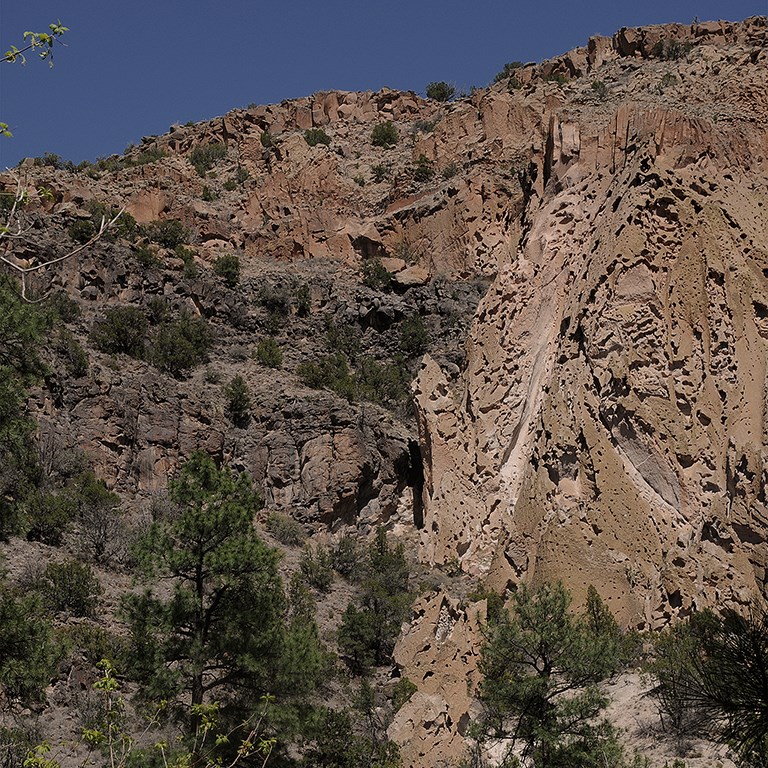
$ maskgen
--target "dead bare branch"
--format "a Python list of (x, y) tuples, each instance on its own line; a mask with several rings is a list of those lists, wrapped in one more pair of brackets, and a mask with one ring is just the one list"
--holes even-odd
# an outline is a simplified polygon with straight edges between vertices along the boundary
[[(28, 297), (28, 277), (33, 274), (69, 259), (80, 253), (100, 240), (107, 230), (115, 224), (125, 211), (123, 206), (116, 215), (109, 219), (103, 216), (97, 232), (86, 242), (60, 256), (29, 266), (25, 266), (18, 264), (8, 256), (0, 253), (0, 261), (20, 275), (21, 279), (21, 297), (26, 303), (35, 304), (44, 301), (51, 292), (46, 292), (42, 297), (34, 299)], [(0, 226), (0, 244), (4, 240), (22, 238), (25, 232), (18, 214), (27, 196), (19, 176), (14, 176), (16, 183), (16, 190), (13, 203), (7, 216), (5, 225)]]

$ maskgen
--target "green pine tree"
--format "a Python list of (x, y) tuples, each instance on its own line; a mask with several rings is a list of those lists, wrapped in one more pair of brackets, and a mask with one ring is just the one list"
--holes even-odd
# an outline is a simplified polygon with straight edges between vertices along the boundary
[(383, 528), (379, 528), (369, 548), (365, 571), (361, 586), (361, 594), (357, 603), (350, 603), (344, 613), (339, 631), (339, 645), (350, 667), (357, 673), (364, 673), (372, 666), (379, 666), (390, 660), (402, 623), (408, 615), (411, 599), (408, 589), (409, 571), (402, 544), (390, 548)]
[(613, 730), (599, 715), (608, 702), (596, 685), (617, 670), (621, 651), (621, 640), (595, 592), (591, 593), (587, 614), (581, 617), (568, 611), (572, 598), (560, 582), (532, 590), (523, 585), (514, 596), (511, 611), (502, 611), (497, 622), (487, 627), (487, 639), (482, 649), (479, 667), (484, 679), (479, 689), (479, 697), (484, 707), (480, 730), (489, 737), (506, 741), (509, 755), (522, 746), (522, 756), (537, 768), (594, 766), (598, 755), (621, 754)]
[(324, 662), (312, 619), (307, 616), (300, 626), (288, 621), (287, 604), (277, 567), (279, 554), (260, 540), (253, 526), (253, 516), (262, 504), (247, 475), (217, 468), (211, 458), (200, 451), (192, 455), (168, 489), (173, 511), (153, 524), (140, 545), (146, 575), (157, 575), (168, 582), (168, 588), (154, 586), (128, 600), (125, 607), (132, 626), (132, 655), (135, 673), (144, 680), (146, 694), (191, 705), (188, 721), (192, 734), (199, 727), (199, 707), (217, 700), (236, 714), (268, 694), (307, 694), (320, 676)]

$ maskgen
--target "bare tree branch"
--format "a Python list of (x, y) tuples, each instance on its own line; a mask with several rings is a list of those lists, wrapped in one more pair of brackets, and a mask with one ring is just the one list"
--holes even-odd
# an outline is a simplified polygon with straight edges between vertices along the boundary
[[(6, 265), (21, 276), (21, 296), (24, 301), (31, 304), (40, 303), (48, 297), (50, 290), (41, 297), (34, 300), (27, 295), (28, 287), (28, 277), (33, 274), (69, 259), (80, 253), (100, 240), (107, 230), (115, 224), (125, 211), (123, 206), (116, 215), (109, 219), (103, 216), (97, 232), (86, 242), (60, 256), (27, 267), (17, 263), (10, 256), (0, 253), (0, 262)], [(16, 190), (13, 203), (7, 216), (5, 224), (0, 227), (0, 242), (22, 238), (25, 233), (19, 214), (27, 195), (20, 178), (16, 177)]]

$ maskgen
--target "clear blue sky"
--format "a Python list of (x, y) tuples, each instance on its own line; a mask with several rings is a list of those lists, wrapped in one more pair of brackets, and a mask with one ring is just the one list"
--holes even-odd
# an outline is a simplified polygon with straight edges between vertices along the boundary
[(539, 61), (583, 44), (594, 34), (611, 34), (622, 26), (718, 19), (739, 20), (751, 15), (768, 14), (768, 0), (566, 0), (505, 0), (388, 0), (370, 1), (243, 0), (0, 0), (0, 50), (20, 44), (24, 30), (46, 30), (49, 22), (59, 19), (70, 29), (56, 55), (54, 69), (32, 59), (25, 67), (0, 63), (0, 120), (8, 123), (15, 137), (0, 140), (0, 167), (13, 166), (21, 157), (53, 152), (77, 162), (119, 152), (143, 135), (165, 132), (172, 123), (206, 119), (250, 103), (273, 103), (327, 89), (374, 90), (383, 86), (420, 91), (432, 80), (445, 80), (464, 88), (487, 84), (507, 60)]

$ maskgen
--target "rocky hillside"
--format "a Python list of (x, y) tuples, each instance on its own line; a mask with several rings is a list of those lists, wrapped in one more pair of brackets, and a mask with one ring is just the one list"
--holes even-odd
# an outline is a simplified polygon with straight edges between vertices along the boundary
[[(768, 24), (764, 17), (742, 21), (627, 29), (541, 64), (509, 66), (495, 84), (446, 104), (409, 93), (323, 93), (273, 106), (253, 106), (204, 123), (179, 127), (96, 164), (69, 170), (53, 157), (25, 161), (3, 179), (6, 190), (26, 189), (26, 239), (4, 239), (5, 258), (23, 268), (55, 257), (87, 239), (104, 211), (124, 208), (127, 214), (95, 245), (33, 277), (33, 289), (66, 295), (81, 312), (51, 346), (56, 369), (29, 403), (52, 454), (79, 447), (107, 485), (138, 513), (159, 493), (184, 458), (198, 448), (256, 478), (270, 512), (288, 513), (318, 537), (386, 524), (424, 565), (452, 575), (418, 600), (394, 656), (401, 672), (419, 687), (389, 728), (408, 765), (432, 765), (460, 754), (469, 717), (482, 603), (466, 603), (467, 578), (502, 593), (518, 583), (563, 579), (580, 603), (593, 583), (623, 625), (652, 630), (706, 606), (743, 605), (765, 589), (768, 564), (768, 141)], [(179, 318), (204, 318), (213, 337), (207, 363), (192, 368), (159, 353), (164, 324)], [(103, 344), (94, 333), (114, 307), (142, 307), (154, 352), (132, 357)], [(247, 414), (234, 419), (224, 386), (240, 375), (251, 394)], [(72, 366), (73, 342), (85, 353), (88, 365)], [(239, 276), (225, 269), (233, 254), (239, 258)]]

